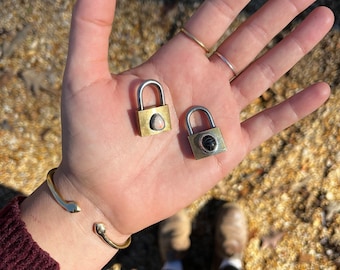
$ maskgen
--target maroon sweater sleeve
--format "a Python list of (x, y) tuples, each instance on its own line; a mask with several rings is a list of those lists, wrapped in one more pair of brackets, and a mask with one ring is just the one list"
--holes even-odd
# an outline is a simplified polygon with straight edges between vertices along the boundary
[(52, 270), (59, 269), (58, 263), (50, 257), (48, 253), (41, 249), (38, 245), (32, 238), (30, 234), (27, 230), (24, 222), (21, 220), (19, 204), (25, 199), (21, 197), (17, 197), (10, 202), (7, 206), (0, 211), (0, 270), (8, 270), (15, 269), (17, 270), (32, 269), (42, 270), (47, 269)]

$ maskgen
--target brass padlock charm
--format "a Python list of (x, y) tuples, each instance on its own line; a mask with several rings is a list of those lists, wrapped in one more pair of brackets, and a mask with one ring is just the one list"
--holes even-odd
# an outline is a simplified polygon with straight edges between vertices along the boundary
[[(137, 112), (138, 125), (141, 137), (148, 136), (158, 134), (167, 131), (171, 130), (171, 126), (170, 115), (168, 105), (165, 104), (165, 100), (164, 93), (163, 89), (160, 83), (154, 80), (148, 80), (143, 82), (138, 89), (137, 98), (137, 102), (139, 108)], [(156, 86), (159, 92), (161, 105), (156, 107), (152, 107), (144, 110), (143, 98), (142, 97), (144, 88), (149, 85), (153, 85)]]
[[(226, 147), (224, 142), (223, 137), (219, 128), (215, 126), (215, 124), (211, 114), (205, 107), (200, 106), (196, 106), (189, 110), (186, 116), (186, 123), (189, 135), (188, 138), (192, 151), (196, 160), (214, 155), (226, 151)], [(194, 111), (203, 111), (208, 118), (211, 128), (194, 134), (190, 121), (190, 117)]]

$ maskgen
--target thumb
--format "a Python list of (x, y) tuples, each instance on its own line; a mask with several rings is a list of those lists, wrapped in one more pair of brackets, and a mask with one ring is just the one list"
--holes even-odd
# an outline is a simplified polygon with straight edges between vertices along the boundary
[(74, 8), (72, 17), (71, 30), (69, 44), (69, 49), (65, 73), (65, 80), (68, 84), (72, 83), (68, 88), (75, 90), (90, 84), (99, 79), (111, 78), (108, 63), (108, 56), (109, 37), (111, 32), (115, 9), (116, 4), (116, 0), (78, 0)]

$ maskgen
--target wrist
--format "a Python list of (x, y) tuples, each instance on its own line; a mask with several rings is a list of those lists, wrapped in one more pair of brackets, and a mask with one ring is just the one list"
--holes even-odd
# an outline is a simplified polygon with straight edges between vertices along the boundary
[[(70, 213), (61, 207), (56, 201), (45, 182), (29, 197), (21, 204), (22, 218), (26, 225), (34, 240), (57, 261), (59, 262), (62, 268), (77, 269), (92, 269), (104, 266), (118, 250), (111, 247), (100, 238), (93, 230), (94, 223), (98, 222), (105, 224), (106, 230), (105, 234), (108, 238), (117, 243), (125, 243), (129, 236), (122, 234), (117, 230), (112, 225), (99, 208), (95, 205), (85, 196), (78, 191), (75, 187), (61, 172), (57, 170), (53, 178), (53, 183), (56, 189), (63, 199), (75, 201), (80, 207), (82, 211), (75, 213)], [(84, 263), (84, 268), (80, 267), (80, 263)]]
[[(129, 246), (131, 238), (130, 235), (123, 234), (116, 230), (109, 220), (104, 214), (102, 210), (91, 200), (76, 188), (70, 180), (61, 173), (58, 175), (57, 169), (53, 169), (48, 172), (47, 178), (47, 182), (49, 189), (55, 200), (64, 210), (72, 214), (77, 213), (82, 211), (80, 205), (86, 206), (86, 211), (89, 215), (84, 215), (89, 218), (88, 222), (92, 222), (93, 226), (92, 225), (93, 232), (97, 234), (105, 243), (112, 247), (116, 249), (123, 249)], [(79, 198), (75, 201), (70, 201), (64, 198), (59, 192), (54, 183), (54, 178), (56, 178), (59, 183), (60, 188), (63, 192), (68, 198)], [(112, 239), (128, 239), (124, 242), (115, 242), (109, 237), (110, 231), (115, 237)]]

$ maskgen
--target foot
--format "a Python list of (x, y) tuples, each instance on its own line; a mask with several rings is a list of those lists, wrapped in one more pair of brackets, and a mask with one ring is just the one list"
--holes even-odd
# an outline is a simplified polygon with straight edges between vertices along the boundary
[(191, 222), (184, 209), (173, 216), (161, 222), (159, 232), (159, 243), (160, 251), (163, 261), (165, 262), (181, 260), (186, 252), (190, 246)]
[(218, 213), (216, 225), (215, 238), (215, 251), (214, 264), (212, 269), (230, 269), (228, 268), (224, 268), (232, 265), (237, 269), (241, 269), (242, 263), (243, 252), (246, 246), (248, 235), (247, 221), (245, 216), (243, 212), (240, 207), (235, 204), (231, 203), (225, 203), (221, 208)]

